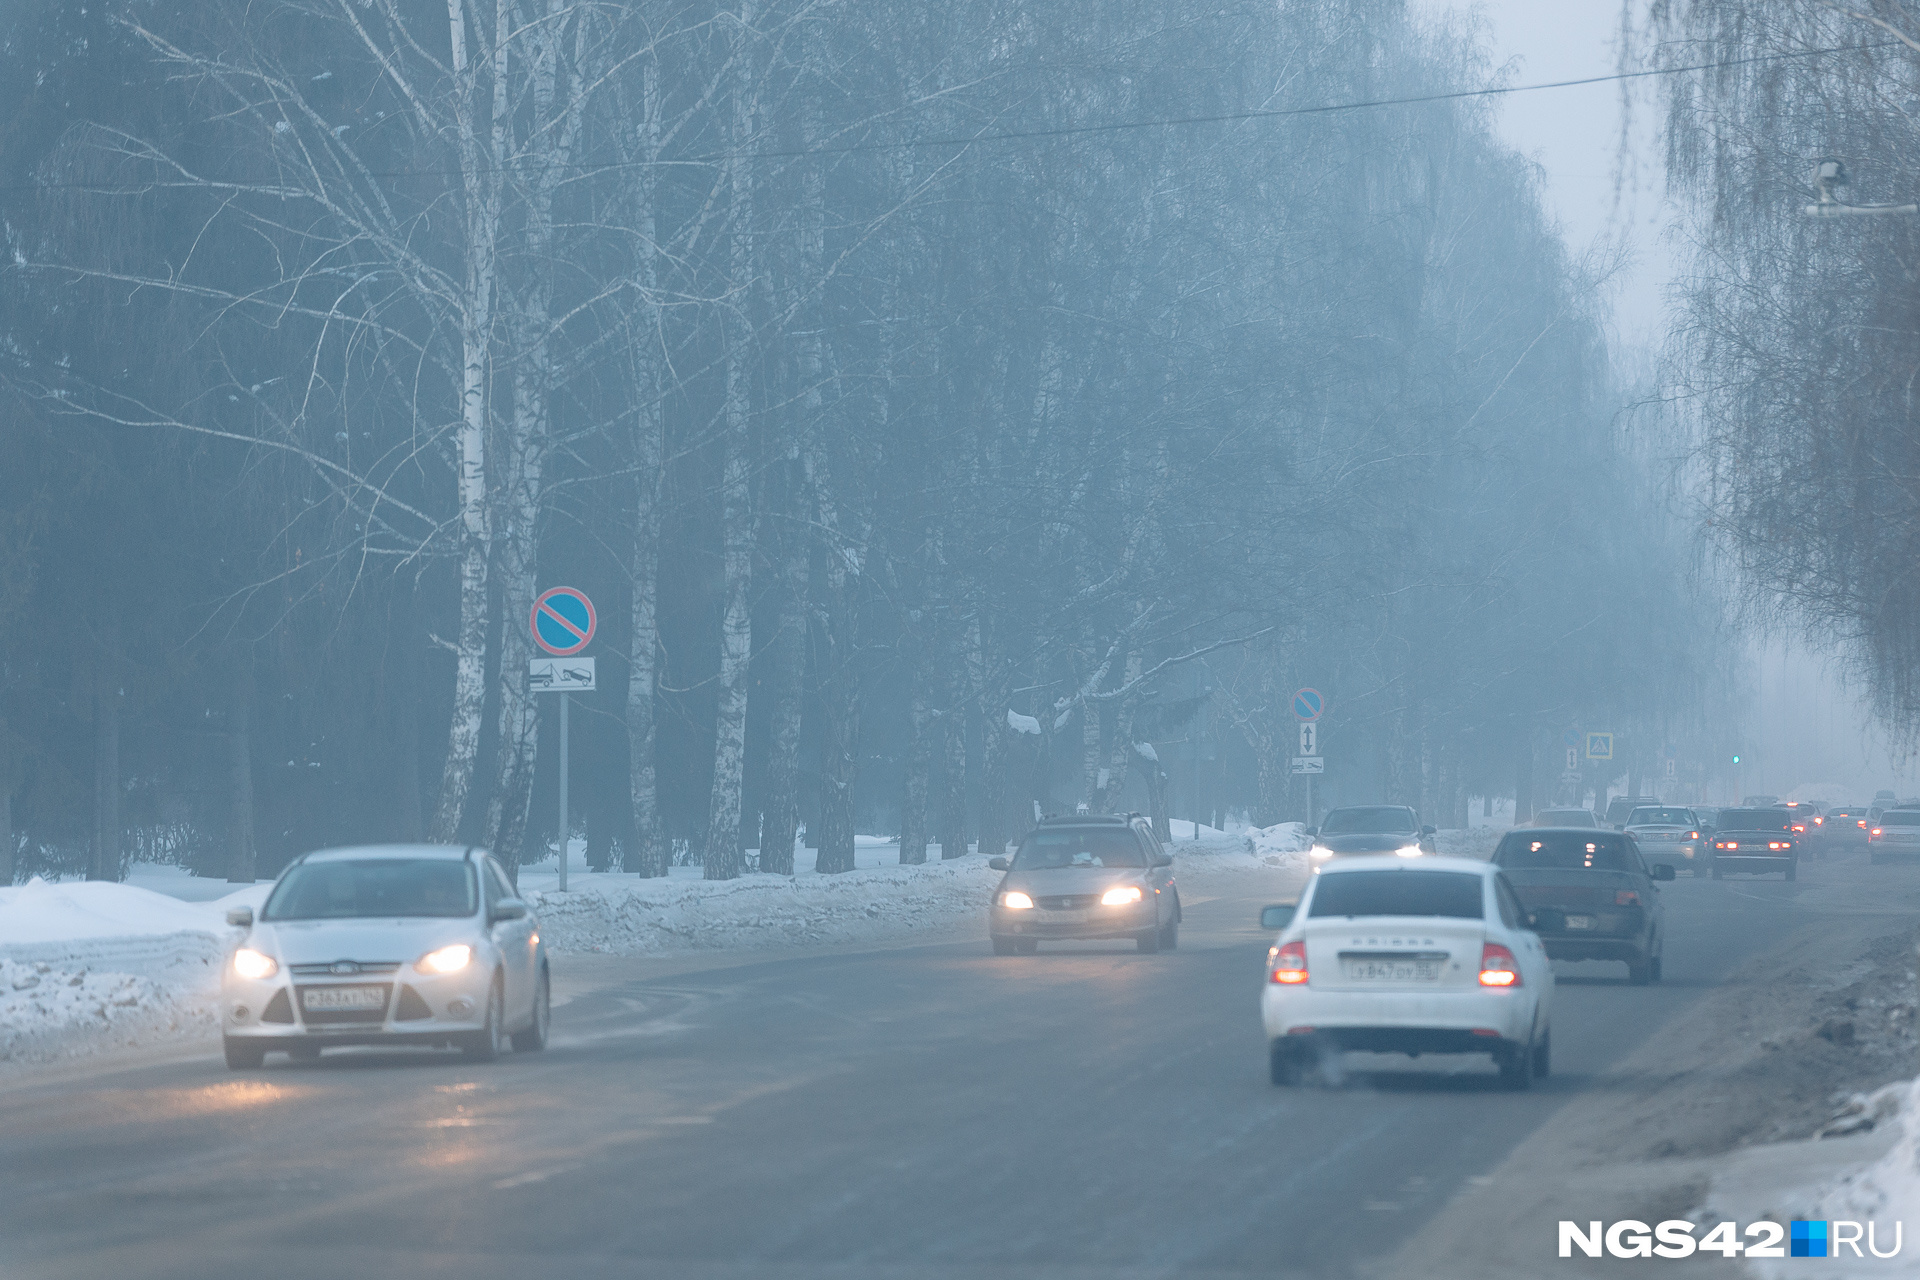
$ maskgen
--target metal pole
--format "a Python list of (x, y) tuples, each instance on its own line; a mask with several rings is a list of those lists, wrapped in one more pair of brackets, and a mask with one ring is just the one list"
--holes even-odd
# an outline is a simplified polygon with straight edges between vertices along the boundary
[(558, 855), (559, 860), (558, 889), (564, 894), (568, 889), (568, 836), (569, 798), (568, 794), (569, 760), (569, 694), (562, 692), (560, 703), (559, 734), (559, 761), (558, 806), (559, 810)]

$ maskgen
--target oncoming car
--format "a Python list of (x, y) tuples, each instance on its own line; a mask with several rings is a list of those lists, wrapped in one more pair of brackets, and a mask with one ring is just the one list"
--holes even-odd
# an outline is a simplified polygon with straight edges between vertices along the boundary
[(1171, 862), (1144, 818), (1084, 815), (1046, 820), (1027, 834), (1011, 862), (1001, 857), (989, 859), (989, 867), (1007, 873), (993, 893), (989, 910), (989, 930), (995, 955), (1032, 954), (1040, 941), (1132, 938), (1143, 953), (1176, 948), (1181, 910)]
[(550, 975), (537, 923), (494, 859), (479, 849), (432, 846), (369, 846), (319, 851), (301, 856), (282, 873), (256, 918), (250, 907), (229, 912), (229, 922), (250, 930), (223, 968), (221, 1016), (226, 1063), (233, 1069), (258, 1067), (268, 1051), (283, 1050), (297, 1059), (315, 1059), (326, 1047), (373, 1044), (451, 1046), (485, 1062), (497, 1057), (509, 1042), (523, 1052), (545, 1048), (550, 1016)]
[(1432, 840), (1436, 829), (1421, 825), (1415, 809), (1400, 805), (1375, 805), (1338, 808), (1329, 811), (1319, 826), (1308, 831), (1312, 841), (1310, 860), (1316, 864), (1331, 858), (1386, 853), (1414, 857), (1436, 852)]
[(1390, 855), (1329, 862), (1312, 875), (1299, 907), (1268, 907), (1261, 924), (1280, 931), (1269, 952), (1261, 1005), (1273, 1083), (1297, 1084), (1305, 1067), (1324, 1053), (1351, 1050), (1407, 1053), (1490, 1053), (1507, 1088), (1525, 1089), (1550, 1067), (1551, 966), (1517, 894), (1498, 868), (1474, 859), (1439, 857), (1405, 860)]

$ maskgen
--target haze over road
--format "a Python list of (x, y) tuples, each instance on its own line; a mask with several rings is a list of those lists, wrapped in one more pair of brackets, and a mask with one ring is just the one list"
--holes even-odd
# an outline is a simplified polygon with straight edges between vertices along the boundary
[[(70, 1277), (602, 1276), (813, 1277), (1343, 1276), (1366, 1273), (1575, 1097), (1605, 1089), (1629, 1113), (1639, 1077), (1610, 1078), (1609, 1068), (1748, 961), (1812, 917), (1797, 900), (1844, 864), (1808, 865), (1800, 882), (1682, 880), (1666, 886), (1670, 931), (1664, 984), (1632, 989), (1618, 965), (1562, 965), (1554, 1018), (1554, 1074), (1528, 1095), (1501, 1093), (1485, 1060), (1383, 1058), (1336, 1090), (1270, 1086), (1255, 1001), (1266, 938), (1254, 926), (1258, 897), (1190, 901), (1178, 953), (1140, 956), (1129, 945), (1081, 944), (999, 959), (980, 941), (695, 966), (595, 959), (597, 988), (557, 1008), (552, 1049), (477, 1067), (448, 1056), (354, 1053), (232, 1076), (211, 1056), (23, 1082), (0, 1092), (0, 1269), (12, 1280)], [(1426, 1275), (1468, 1274), (1470, 1260), (1430, 1259)], [(1540, 1259), (1552, 1257), (1553, 1222), (1540, 1222)]]

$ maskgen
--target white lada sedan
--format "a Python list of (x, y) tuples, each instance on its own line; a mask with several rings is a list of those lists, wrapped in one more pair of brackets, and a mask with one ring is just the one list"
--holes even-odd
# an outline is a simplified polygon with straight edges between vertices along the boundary
[(1262, 1004), (1274, 1084), (1297, 1084), (1305, 1067), (1325, 1054), (1348, 1050), (1421, 1053), (1490, 1053), (1506, 1086), (1523, 1090), (1549, 1069), (1553, 973), (1529, 915), (1500, 869), (1478, 860), (1430, 856), (1414, 861), (1385, 856), (1348, 858), (1324, 865), (1311, 876), (1301, 902), (1264, 909), (1262, 925), (1281, 931), (1269, 952)]
[(397, 845), (324, 850), (301, 856), (282, 873), (257, 917), (245, 907), (229, 913), (229, 922), (250, 929), (223, 969), (221, 1012), (226, 1062), (234, 1069), (258, 1067), (268, 1051), (285, 1050), (296, 1058), (314, 1058), (330, 1046), (380, 1044), (453, 1046), (484, 1062), (500, 1055), (509, 1039), (517, 1051), (545, 1047), (550, 1013), (549, 969), (536, 921), (495, 860), (477, 848)]

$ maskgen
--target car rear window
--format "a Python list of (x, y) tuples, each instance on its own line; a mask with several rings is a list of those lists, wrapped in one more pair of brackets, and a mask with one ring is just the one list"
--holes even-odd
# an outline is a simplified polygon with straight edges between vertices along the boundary
[(1717, 828), (1723, 831), (1758, 830), (1787, 830), (1793, 820), (1789, 811), (1782, 809), (1770, 809), (1747, 808), (1722, 810)]
[(1144, 867), (1145, 859), (1140, 842), (1131, 829), (1118, 827), (1036, 830), (1028, 835), (1016, 856), (1014, 870), (1029, 871), (1077, 866), (1096, 867)]
[(1537, 814), (1534, 820), (1535, 825), (1546, 826), (1572, 826), (1591, 827), (1595, 825), (1595, 819), (1590, 811), (1575, 809), (1544, 810)]
[(1694, 816), (1687, 809), (1667, 808), (1636, 808), (1630, 814), (1625, 824), (1629, 826), (1644, 825), (1677, 825), (1692, 826)]
[(1880, 821), (1880, 826), (1920, 826), (1920, 810), (1910, 809), (1890, 810), (1882, 814)]
[(1603, 835), (1543, 834), (1516, 832), (1503, 838), (1492, 860), (1503, 869), (1532, 869), (1630, 871), (1635, 869), (1622, 839)]
[(263, 907), (263, 919), (274, 920), (418, 917), (464, 917), (477, 912), (477, 887), (472, 866), (462, 859), (363, 858), (351, 860), (301, 863), (286, 872)]
[(1389, 870), (1377, 871), (1324, 872), (1318, 877), (1309, 909), (1309, 917), (1428, 916), (1483, 919), (1482, 877), (1471, 873), (1430, 871)]

